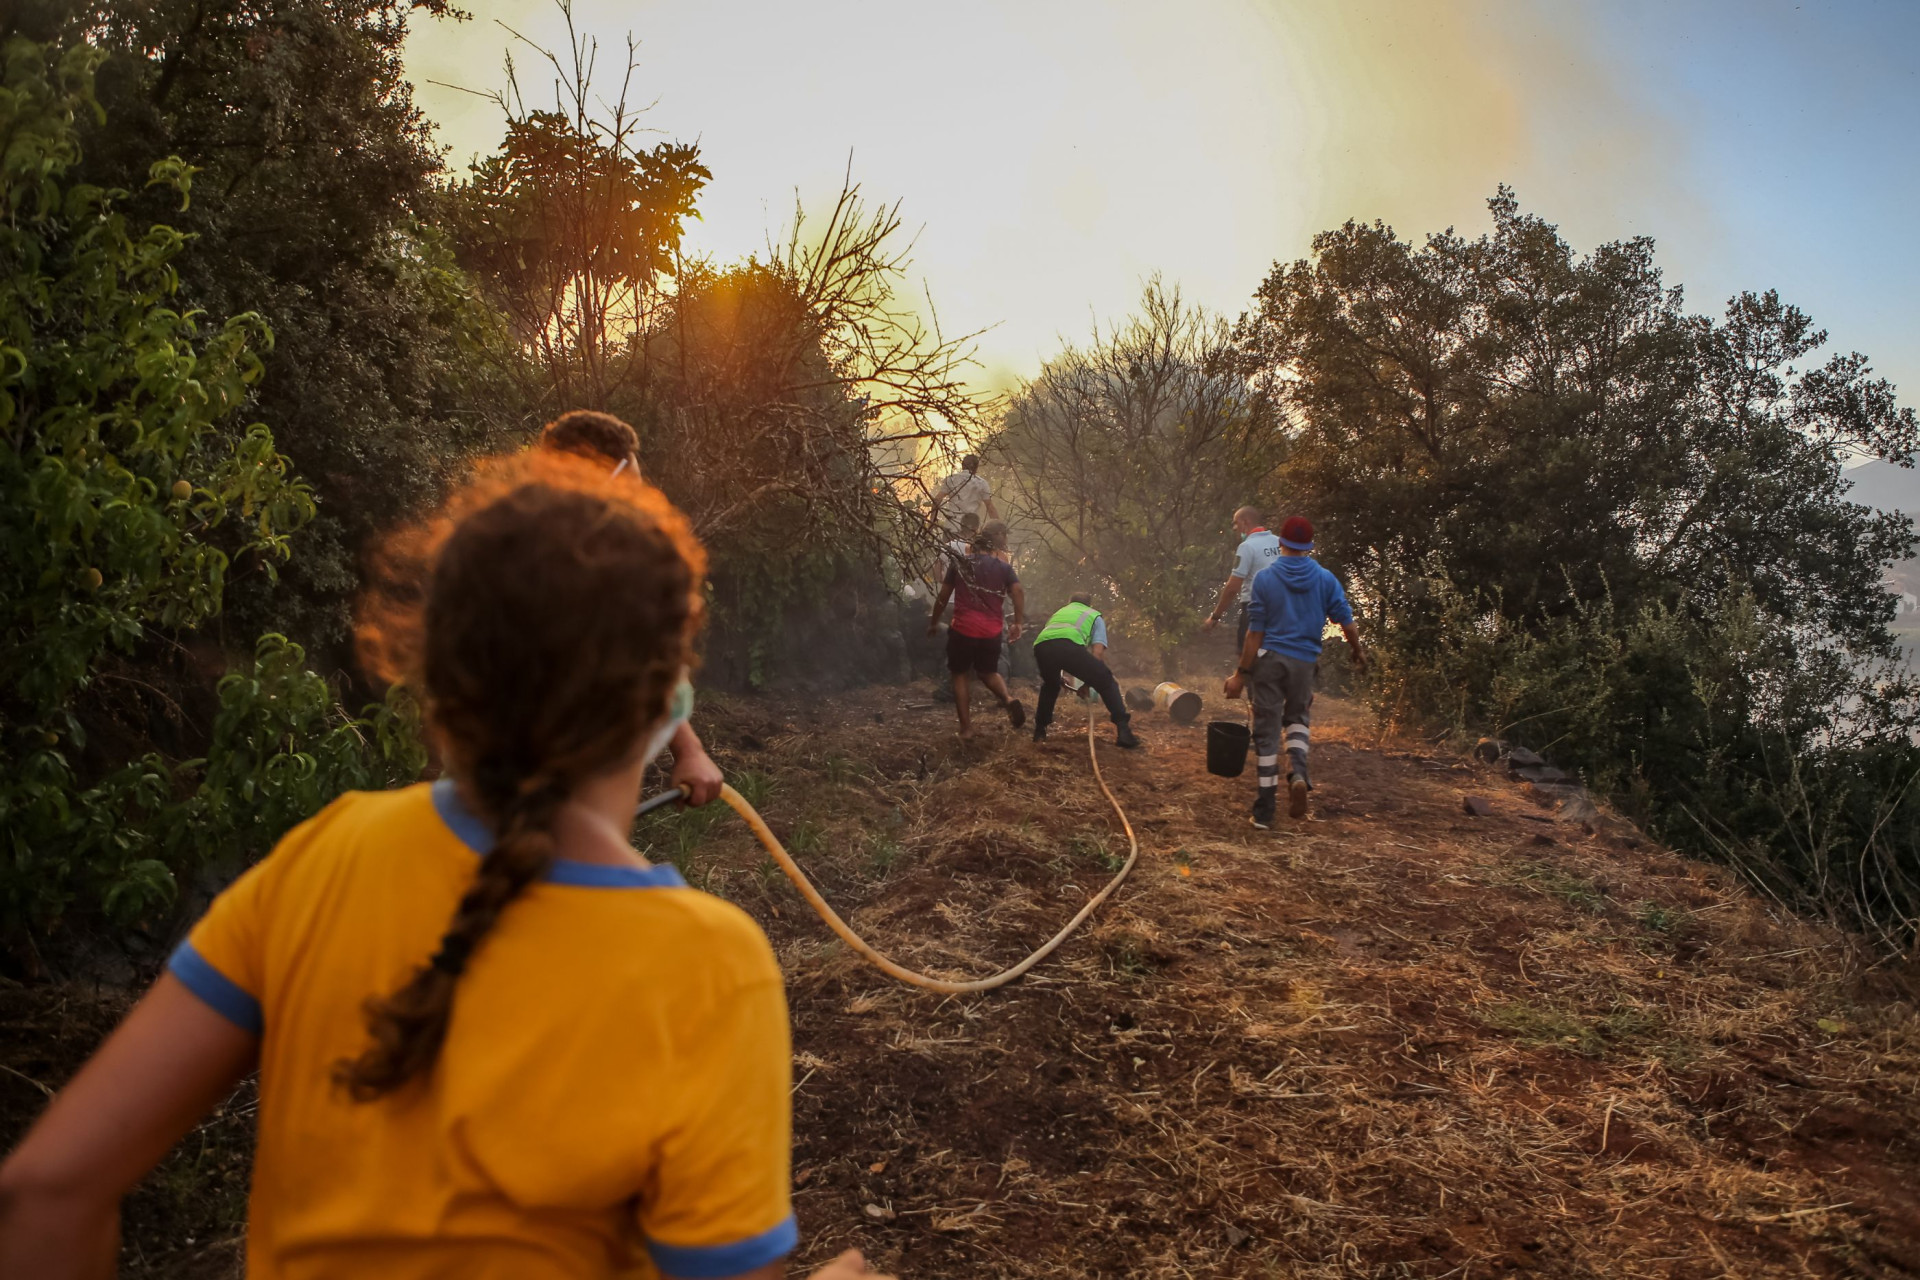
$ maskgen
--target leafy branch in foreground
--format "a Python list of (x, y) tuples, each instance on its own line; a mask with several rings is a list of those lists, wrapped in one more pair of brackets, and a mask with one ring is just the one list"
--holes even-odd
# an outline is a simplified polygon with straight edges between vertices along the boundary
[[(208, 757), (176, 764), (151, 751), (127, 764), (124, 751), (90, 752), (91, 735), (128, 728), (89, 710), (88, 700), (113, 660), (189, 632), (218, 615), (232, 560), (226, 547), (270, 573), (314, 508), (263, 424), (236, 425), (273, 339), (260, 317), (245, 313), (216, 326), (176, 303), (183, 234), (164, 224), (137, 226), (119, 208), (127, 193), (62, 180), (80, 157), (75, 122), (95, 109), (90, 80), (99, 55), (84, 44), (60, 53), (17, 38), (6, 43), (0, 93), (0, 219), (0, 939), (31, 954), (31, 929), (52, 926), (75, 901), (127, 923), (172, 900), (177, 873), (217, 852), (257, 850), (345, 786), (418, 768), (402, 705), (387, 706), (362, 723), (341, 715), (329, 685), (304, 668), (304, 652), (275, 635), (264, 638), (249, 669), (222, 682)], [(153, 164), (150, 182), (188, 200), (192, 168), (172, 158)]]

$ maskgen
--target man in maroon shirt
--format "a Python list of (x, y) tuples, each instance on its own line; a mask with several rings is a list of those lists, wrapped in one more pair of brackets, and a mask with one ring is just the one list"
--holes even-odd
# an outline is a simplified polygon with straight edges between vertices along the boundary
[(1010, 562), (995, 554), (1006, 550), (1007, 526), (996, 519), (981, 528), (969, 555), (951, 563), (934, 604), (927, 635), (935, 635), (950, 596), (955, 604), (947, 639), (947, 654), (962, 739), (970, 739), (970, 679), (975, 675), (1002, 704), (1016, 730), (1025, 724), (1025, 707), (1012, 697), (999, 670), (1005, 599), (1010, 595), (1015, 606), (1010, 641), (1018, 641), (1024, 625), (1024, 591)]

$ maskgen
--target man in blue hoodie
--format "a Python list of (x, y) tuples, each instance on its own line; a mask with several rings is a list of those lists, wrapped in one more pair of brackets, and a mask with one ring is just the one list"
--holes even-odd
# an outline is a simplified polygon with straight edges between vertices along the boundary
[(1315, 531), (1306, 517), (1292, 516), (1281, 526), (1279, 557), (1254, 577), (1248, 605), (1248, 627), (1236, 672), (1226, 680), (1224, 692), (1230, 700), (1250, 686), (1258, 789), (1252, 811), (1253, 825), (1268, 830), (1275, 820), (1282, 734), (1288, 757), (1289, 814), (1293, 819), (1305, 818), (1310, 784), (1307, 763), (1310, 740), (1309, 717), (1322, 638), (1329, 620), (1340, 626), (1349, 644), (1355, 668), (1365, 670), (1366, 658), (1346, 595), (1335, 576), (1310, 558)]

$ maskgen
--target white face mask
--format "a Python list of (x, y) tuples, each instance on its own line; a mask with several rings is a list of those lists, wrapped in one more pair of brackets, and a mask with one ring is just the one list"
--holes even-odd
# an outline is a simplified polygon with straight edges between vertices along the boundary
[(670, 698), (668, 714), (647, 739), (642, 758), (650, 762), (662, 753), (678, 728), (689, 720), (693, 708), (694, 696), (690, 682), (683, 674)]

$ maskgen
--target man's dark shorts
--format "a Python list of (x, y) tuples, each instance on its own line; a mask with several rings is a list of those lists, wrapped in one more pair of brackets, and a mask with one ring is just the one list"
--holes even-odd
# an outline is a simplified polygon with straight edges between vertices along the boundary
[(998, 674), (1002, 640), (1002, 636), (984, 637), (970, 637), (949, 629), (947, 636), (947, 656), (949, 672), (955, 675), (970, 671), (983, 677)]

